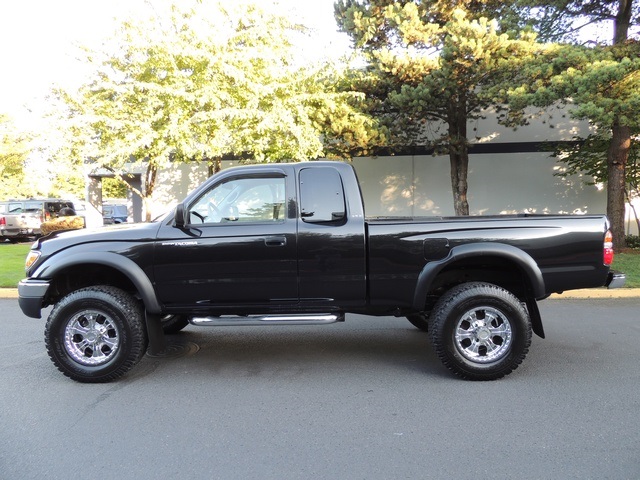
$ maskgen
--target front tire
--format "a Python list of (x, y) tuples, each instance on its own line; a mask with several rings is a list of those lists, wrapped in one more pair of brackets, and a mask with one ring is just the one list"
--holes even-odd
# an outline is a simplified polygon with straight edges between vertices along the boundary
[(108, 286), (93, 286), (74, 291), (63, 298), (56, 304), (48, 318), (45, 329), (45, 343), (49, 356), (58, 369), (69, 378), (84, 383), (95, 383), (111, 381), (122, 376), (140, 361), (146, 350), (147, 342), (143, 311), (140, 302), (127, 293), (117, 288)]
[(492, 284), (475, 282), (456, 286), (444, 294), (437, 303), (430, 317), (429, 333), (437, 354), (445, 366), (461, 378), (472, 380), (494, 380), (513, 372), (525, 358), (531, 343), (531, 323), (528, 313), (519, 300), (505, 289)]

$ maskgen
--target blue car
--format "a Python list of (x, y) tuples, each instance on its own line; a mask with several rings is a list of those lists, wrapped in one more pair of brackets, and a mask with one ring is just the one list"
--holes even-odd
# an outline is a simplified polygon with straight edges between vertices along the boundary
[(111, 204), (109, 205), (103, 205), (103, 223), (106, 225), (111, 224), (115, 224), (126, 223), (128, 219), (128, 210), (127, 205), (117, 204)]

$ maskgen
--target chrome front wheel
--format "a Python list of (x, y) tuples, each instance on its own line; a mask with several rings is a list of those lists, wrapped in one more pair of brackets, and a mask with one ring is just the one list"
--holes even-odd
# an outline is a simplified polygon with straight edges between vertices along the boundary
[(49, 356), (58, 369), (65, 375), (79, 382), (105, 382), (113, 380), (123, 375), (135, 365), (144, 355), (147, 345), (147, 337), (141, 303), (131, 295), (117, 288), (109, 286), (92, 286), (72, 292), (60, 300), (51, 311), (45, 327), (45, 343)]
[(93, 309), (88, 309), (79, 312), (70, 318), (65, 329), (64, 338), (65, 348), (70, 357), (80, 364), (88, 366), (98, 366), (106, 363), (117, 354), (121, 341), (121, 335), (117, 323), (106, 313)]

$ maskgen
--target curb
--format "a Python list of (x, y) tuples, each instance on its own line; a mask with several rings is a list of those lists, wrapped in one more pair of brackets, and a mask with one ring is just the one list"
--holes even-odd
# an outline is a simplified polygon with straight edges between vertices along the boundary
[[(640, 288), (620, 288), (616, 289), (596, 288), (594, 289), (573, 290), (560, 294), (553, 294), (548, 298), (553, 299), (597, 299), (601, 298), (608, 299), (640, 298)], [(0, 299), (18, 298), (18, 292), (17, 288), (0, 288)]]
[(587, 289), (567, 291), (561, 294), (553, 294), (548, 298), (553, 299), (613, 299), (636, 298), (640, 298), (640, 289), (636, 288), (620, 288), (616, 289), (597, 288), (593, 289)]

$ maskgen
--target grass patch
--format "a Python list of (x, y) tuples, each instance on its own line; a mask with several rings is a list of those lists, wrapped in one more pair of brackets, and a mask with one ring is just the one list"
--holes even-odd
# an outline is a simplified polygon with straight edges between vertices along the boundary
[(18, 282), (25, 277), (24, 265), (26, 256), (31, 247), (31, 244), (18, 244), (0, 243), (0, 288), (13, 288), (17, 287)]
[(614, 257), (614, 262), (612, 266), (612, 269), (622, 272), (626, 274), (626, 281), (625, 288), (640, 288), (640, 250), (634, 250), (627, 250), (623, 253), (616, 253)]

